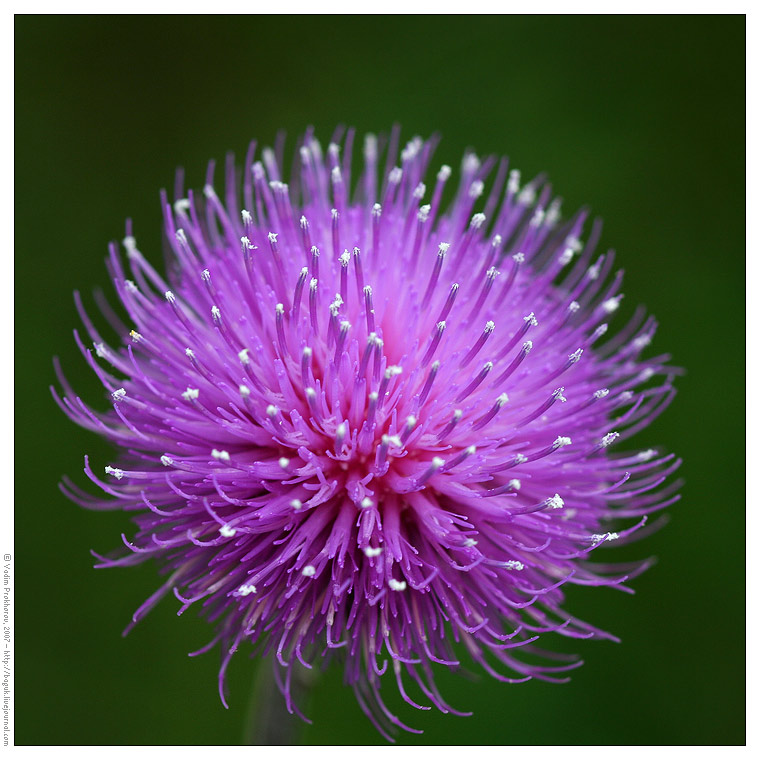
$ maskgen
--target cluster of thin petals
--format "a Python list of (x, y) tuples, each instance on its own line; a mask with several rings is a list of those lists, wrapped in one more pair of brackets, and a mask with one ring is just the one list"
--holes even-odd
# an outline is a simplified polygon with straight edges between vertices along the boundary
[(229, 156), (222, 188), (215, 185), (212, 163), (202, 194), (185, 190), (179, 174), (174, 199), (162, 196), (168, 257), (165, 276), (151, 264), (129, 229), (121, 247), (111, 244), (108, 265), (125, 320), (103, 301), (100, 310), (122, 341), (110, 346), (76, 298), (89, 340), (76, 336), (81, 352), (108, 392), (110, 407), (102, 414), (81, 400), (59, 372), (63, 394), (54, 393), (66, 415), (119, 447), (114, 463), (84, 470), (105, 495), (92, 496), (65, 479), (63, 491), (86, 508), (130, 511), (137, 527), (119, 552), (98, 558), (100, 567), (130, 566), (155, 558), (167, 577), (133, 616), (134, 625), (164, 596), (174, 594), (182, 611), (196, 605), (213, 624), (222, 650), (220, 694), (229, 660), (246, 643), (259, 655), (274, 653), (278, 682), (292, 711), (291, 682), (295, 669), (339, 660), (363, 710), (386, 736), (405, 724), (384, 704), (379, 687), (389, 679), (413, 706), (456, 713), (435, 687), (435, 669), (457, 668), (464, 655), (502, 682), (563, 681), (580, 660), (537, 648), (538, 636), (554, 631), (573, 638), (615, 638), (565, 611), (565, 586), (627, 586), (649, 564), (596, 561), (599, 546), (636, 539), (656, 527), (647, 517), (677, 500), (676, 458), (651, 449), (625, 449), (624, 442), (651, 422), (672, 400), (674, 371), (665, 355), (642, 358), (657, 326), (640, 308), (615, 331), (607, 329), (621, 304), (621, 273), (613, 271), (613, 254), (595, 254), (601, 228), (583, 209), (566, 219), (543, 176), (524, 184), (506, 160), (465, 155), (459, 172), (430, 166), (436, 141), (416, 138), (401, 149), (397, 129), (385, 140), (366, 137), (359, 172), (352, 160), (354, 133), (338, 131), (325, 152), (310, 132), (303, 137), (286, 179), (282, 142), (258, 155), (253, 144), (240, 168)]

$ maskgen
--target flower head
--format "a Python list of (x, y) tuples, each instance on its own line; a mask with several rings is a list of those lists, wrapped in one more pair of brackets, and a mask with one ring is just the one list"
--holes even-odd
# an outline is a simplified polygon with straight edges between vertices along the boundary
[(103, 414), (88, 408), (65, 383), (61, 407), (75, 422), (110, 439), (120, 451), (101, 479), (86, 460), (85, 472), (108, 496), (95, 499), (65, 480), (63, 490), (84, 507), (131, 511), (137, 528), (121, 553), (99, 559), (99, 567), (127, 566), (156, 558), (169, 577), (132, 617), (137, 623), (164, 595), (174, 593), (183, 609), (201, 604), (224, 648), (219, 687), (224, 701), (224, 674), (233, 652), (246, 642), (275, 655), (287, 701), (292, 668), (339, 659), (364, 711), (385, 734), (391, 724), (406, 727), (381, 702), (380, 679), (394, 680), (407, 703), (411, 686), (441, 710), (451, 710), (435, 686), (435, 668), (456, 668), (464, 652), (500, 681), (561, 680), (579, 661), (551, 654), (552, 664), (536, 664), (535, 640), (548, 631), (579, 638), (612, 636), (564, 612), (565, 585), (620, 587), (647, 565), (592, 564), (592, 554), (609, 542), (624, 543), (644, 525), (649, 514), (675, 501), (674, 486), (659, 487), (679, 462), (652, 450), (618, 453), (619, 444), (657, 416), (674, 396), (666, 357), (640, 358), (656, 326), (639, 311), (614, 337), (607, 330), (623, 297), (611, 254), (595, 256), (599, 226), (582, 242), (586, 211), (562, 220), (558, 201), (540, 179), (524, 184), (506, 163), (466, 154), (457, 177), (448, 166), (429, 172), (434, 143), (414, 138), (397, 157), (398, 134), (394, 131), (383, 162), (376, 138), (366, 137), (360, 177), (351, 161), (352, 131), (342, 146), (331, 142), (325, 154), (309, 132), (299, 147), (291, 185), (283, 183), (283, 167), (269, 148), (258, 162), (249, 150), (241, 184), (230, 160), (221, 197), (214, 188), (212, 164), (202, 195), (180, 189), (174, 203), (162, 203), (170, 258), (165, 277), (143, 256), (129, 226), (123, 243), (128, 271), (116, 244), (110, 246), (110, 269), (128, 324), (107, 313), (124, 343), (109, 347), (79, 305), (95, 351), (79, 346), (108, 391), (111, 408)]

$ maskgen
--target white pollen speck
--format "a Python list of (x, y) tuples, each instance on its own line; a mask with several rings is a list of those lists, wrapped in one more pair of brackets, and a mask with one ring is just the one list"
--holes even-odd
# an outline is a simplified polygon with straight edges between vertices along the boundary
[(520, 192), (517, 199), (519, 204), (529, 206), (535, 201), (536, 195), (534, 188), (527, 184)]
[(599, 399), (606, 397), (609, 393), (609, 391), (607, 388), (603, 388), (594, 392), (594, 398)]
[(210, 198), (214, 197), (215, 193), (214, 188), (209, 184), (205, 184), (203, 190), (205, 197)]
[(221, 316), (221, 313), (219, 308), (215, 305), (213, 305), (211, 309), (211, 313), (214, 320), (216, 321), (220, 320)]
[(188, 401), (199, 398), (199, 389), (194, 389), (188, 387), (185, 392), (182, 393), (182, 398)]
[(392, 184), (396, 184), (400, 183), (403, 175), (403, 170), (399, 167), (395, 167), (391, 169), (388, 175), (388, 182)]
[(105, 466), (104, 470), (106, 474), (113, 475), (117, 480), (121, 480), (124, 476), (125, 472), (121, 469), (110, 466)]
[(505, 392), (498, 397), (496, 402), (500, 408), (506, 404), (509, 401), (508, 394)]
[(337, 209), (333, 208), (331, 210), (331, 218), (334, 220), (338, 220), (340, 216), (340, 215)]
[(559, 509), (564, 507), (564, 501), (556, 492), (555, 495), (547, 500), (547, 505), (552, 509)]
[(518, 192), (521, 175), (519, 169), (510, 171), (507, 189), (508, 193), (513, 194)]
[(388, 582), (389, 588), (394, 591), (404, 591), (407, 587), (407, 583), (404, 581), (398, 581), (392, 577)]
[(522, 562), (515, 560), (511, 560), (506, 562), (504, 565), (506, 569), (520, 571), (524, 569), (524, 565)]
[(619, 306), (622, 295), (619, 295), (606, 300), (602, 303), (602, 307), (606, 314), (610, 314), (617, 310)]
[(206, 282), (210, 282), (210, 273), (208, 269), (204, 269), (201, 274), (201, 278)]
[(274, 405), (271, 404), (267, 406), (266, 410), (266, 414), (271, 417), (277, 416), (278, 408)]
[(276, 314), (281, 315), (283, 315), (285, 310), (284, 306), (282, 303), (278, 303), (275, 308)]
[(520, 453), (515, 454), (515, 464), (521, 464), (527, 461), (528, 457)]
[(641, 372), (639, 376), (639, 380), (643, 382), (651, 378), (655, 374), (655, 370), (651, 367), (647, 367)]
[(441, 254), (445, 254), (449, 249), (451, 244), (446, 242), (441, 242), (438, 247), (439, 251), (439, 255)]
[(481, 213), (477, 213), (473, 215), (470, 223), (470, 227), (475, 229), (479, 229), (485, 223), (486, 219), (486, 215)]
[(337, 183), (342, 182), (342, 177), (340, 169), (337, 165), (331, 171), (331, 178), (333, 183)]
[(251, 584), (247, 584), (245, 585), (241, 585), (236, 593), (240, 596), (247, 596), (252, 593), (256, 593), (256, 586)]
[(468, 153), (463, 157), (462, 166), (462, 172), (474, 172), (478, 170), (480, 166), (480, 161), (477, 156), (473, 153)]
[(174, 209), (176, 214), (183, 213), (189, 211), (190, 207), (190, 201), (185, 198), (175, 201), (174, 205)]
[(493, 332), (495, 328), (495, 324), (494, 322), (489, 320), (486, 324), (484, 328), (485, 332), (489, 333)]
[(518, 479), (512, 479), (508, 482), (508, 486), (512, 489), (518, 492), (521, 488), (521, 481)]
[(364, 550), (364, 555), (370, 558), (378, 556), (383, 552), (383, 547), (372, 548), (374, 547), (366, 547)]
[(376, 391), (371, 391), (369, 395), (369, 400), (372, 401), (377, 401), (379, 397), (378, 392)]
[(279, 466), (283, 469), (285, 469), (289, 466), (290, 462), (289, 458), (284, 457), (280, 457), (278, 461)]
[(378, 218), (381, 216), (382, 210), (381, 204), (377, 203), (375, 203), (372, 209), (372, 213), (373, 217)]
[(127, 396), (126, 391), (123, 387), (114, 391), (112, 395), (113, 400), (117, 402), (122, 400)]
[(417, 217), (419, 222), (424, 222), (428, 220), (431, 209), (431, 205), (427, 204), (420, 207), (418, 211)]
[(532, 350), (533, 346), (533, 342), (531, 341), (527, 341), (525, 342), (524, 342), (522, 347), (525, 352), (528, 353)]
[(558, 259), (558, 263), (563, 267), (570, 263), (573, 257), (574, 253), (571, 248), (566, 248), (560, 255)]
[(590, 281), (596, 280), (599, 276), (601, 266), (601, 262), (598, 262), (593, 265), (587, 270), (587, 275)]
[(174, 303), (176, 302), (176, 298), (172, 291), (168, 289), (165, 293), (165, 299), (170, 303)]
[(340, 265), (344, 267), (348, 267), (350, 260), (350, 254), (348, 250), (344, 250), (344, 251), (339, 258)]
[(252, 222), (252, 217), (250, 213), (245, 209), (241, 209), (241, 214), (242, 222), (246, 225)]
[(444, 464), (445, 460), (439, 457), (436, 456), (432, 458), (431, 463), (432, 467), (436, 469), (440, 469)]
[(573, 236), (569, 236), (565, 241), (567, 246), (574, 252), (579, 252), (583, 247), (583, 243), (577, 237)]
[(638, 461), (645, 462), (651, 460), (658, 453), (653, 449), (649, 449), (644, 451), (639, 452), (636, 457)]
[(315, 389), (310, 387), (306, 387), (305, 392), (306, 396), (310, 398), (315, 398), (317, 394)]
[(437, 179), (440, 181), (445, 181), (451, 176), (452, 170), (449, 165), (442, 165), (437, 175)]
[(306, 577), (311, 577), (315, 575), (316, 571), (315, 567), (311, 565), (307, 565), (302, 569), (301, 574)]
[(426, 187), (424, 183), (420, 182), (417, 186), (413, 192), (413, 197), (418, 200), (424, 197), (426, 191)]
[(398, 435), (393, 435), (395, 436), (390, 436), (388, 437), (388, 441), (395, 446), (399, 448), (403, 446), (401, 439)]
[(228, 525), (223, 525), (219, 530), (219, 532), (223, 537), (230, 538), (234, 536), (237, 532), (235, 528)]
[(464, 541), (463, 546), (466, 547), (471, 547), (477, 545), (478, 542), (474, 539), (472, 538), (468, 538)]
[(613, 443), (619, 436), (619, 432), (611, 432), (603, 436), (601, 440), (601, 444), (603, 447), (607, 447)]
[(211, 454), (213, 458), (222, 461), (226, 461), (226, 462), (230, 461), (230, 457), (229, 453), (225, 450), (212, 449)]
[(138, 332), (135, 330), (131, 330), (130, 332), (130, 336), (133, 342), (136, 343), (140, 342), (142, 339), (142, 335)]
[(543, 209), (537, 208), (529, 224), (534, 227), (539, 227), (543, 224), (545, 217), (545, 213)]
[(373, 506), (373, 504), (372, 500), (368, 497), (364, 497), (361, 501), (360, 503), (360, 507), (365, 509)]
[(477, 447), (474, 445), (470, 445), (466, 450), (467, 455), (471, 456), (472, 455), (476, 453)]
[(580, 308), (580, 304), (576, 301), (571, 301), (569, 305), (568, 306), (568, 312), (569, 310), (572, 314), (573, 313), (577, 312)]
[(571, 354), (570, 354), (568, 358), (571, 363), (575, 363), (579, 361), (583, 353), (583, 349), (580, 348)]
[(162, 455), (160, 459), (162, 465), (168, 467), (173, 465), (173, 460), (170, 456)]
[(389, 377), (396, 376), (402, 374), (403, 370), (402, 366), (395, 365), (391, 365), (386, 371), (386, 373), (390, 373)]
[(245, 365), (250, 364), (249, 349), (245, 348), (238, 353), (238, 357), (242, 364)]
[(537, 321), (533, 312), (531, 312), (531, 313), (523, 318), (525, 322), (529, 323), (532, 326), (536, 326), (538, 325), (538, 321)]
[(293, 499), (290, 503), (290, 507), (294, 509), (295, 510), (300, 510), (303, 505), (300, 499)]
[(246, 386), (242, 384), (240, 385), (239, 386), (239, 392), (241, 396), (245, 398), (246, 397), (250, 396), (250, 389)]
[(267, 236), (270, 243), (276, 243), (277, 241), (277, 237), (278, 233), (270, 232), (269, 232)]
[(554, 391), (552, 395), (558, 400), (564, 404), (567, 400), (564, 394), (564, 387), (560, 387)]
[(570, 437), (562, 436), (558, 436), (553, 443), (553, 448), (561, 448), (569, 445), (573, 442)]
[(483, 192), (484, 188), (484, 183), (479, 180), (475, 180), (471, 185), (469, 191), (469, 196), (472, 198), (477, 198), (481, 196)]

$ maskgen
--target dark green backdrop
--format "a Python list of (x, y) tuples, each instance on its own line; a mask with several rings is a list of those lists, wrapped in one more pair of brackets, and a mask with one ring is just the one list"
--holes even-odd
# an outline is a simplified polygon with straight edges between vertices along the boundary
[[(744, 264), (744, 17), (175, 17), (18, 17), (16, 23), (16, 372), (17, 742), (45, 744), (238, 743), (255, 666), (242, 656), (231, 666), (231, 710), (223, 710), (216, 695), (217, 652), (189, 660), (185, 653), (206, 642), (211, 630), (190, 614), (177, 620), (174, 600), (165, 601), (125, 640), (119, 634), (133, 611), (156, 586), (155, 568), (95, 572), (88, 551), (114, 548), (128, 523), (122, 515), (88, 513), (65, 501), (55, 486), (63, 472), (82, 480), (82, 454), (89, 451), (100, 468), (111, 454), (94, 436), (74, 428), (57, 410), (46, 388), (54, 379), (51, 358), (56, 353), (81, 394), (102, 407), (102, 393), (87, 372), (70, 333), (79, 324), (70, 293), (109, 285), (103, 263), (107, 241), (123, 235), (123, 219), (132, 216), (143, 251), (160, 263), (158, 190), (172, 184), (175, 165), (184, 164), (194, 185), (202, 184), (206, 159), (244, 151), (251, 136), (270, 142), (280, 126), (293, 136), (312, 123), (325, 142), (338, 122), (377, 132), (399, 120), (405, 135), (443, 133), (438, 159), (456, 164), (464, 148), (507, 153), (525, 177), (546, 169), (569, 210), (587, 202), (606, 220), (602, 246), (615, 247), (626, 273), (626, 314), (643, 301), (662, 322), (655, 345), (688, 369), (673, 407), (637, 443), (672, 448), (685, 458), (683, 501), (671, 510), (671, 524), (636, 550), (659, 555), (660, 563), (637, 582), (635, 598), (606, 589), (571, 588), (568, 608), (623, 637), (622, 644), (579, 642), (586, 664), (567, 686), (498, 684), (488, 679), (441, 678), (444, 691), (457, 706), (474, 708), (474, 718), (402, 713), (427, 733), (399, 741), (450, 744), (742, 743), (744, 739)], [(315, 743), (380, 743), (334, 670), (319, 684), (305, 741)]]

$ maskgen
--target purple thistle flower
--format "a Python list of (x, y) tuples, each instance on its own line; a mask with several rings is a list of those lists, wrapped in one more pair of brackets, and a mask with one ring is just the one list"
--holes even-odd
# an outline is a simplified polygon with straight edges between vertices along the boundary
[(202, 196), (183, 190), (180, 174), (174, 204), (162, 197), (169, 256), (166, 279), (144, 258), (127, 224), (126, 271), (116, 243), (110, 245), (109, 270), (130, 323), (103, 311), (125, 345), (109, 347), (76, 299), (95, 352), (77, 338), (81, 352), (110, 394), (112, 408), (102, 415), (89, 408), (59, 376), (65, 393), (58, 403), (70, 419), (116, 443), (121, 453), (102, 481), (85, 458), (85, 473), (108, 497), (93, 498), (65, 479), (62, 490), (88, 509), (132, 511), (138, 530), (118, 555), (99, 558), (98, 567), (130, 566), (155, 558), (168, 578), (133, 615), (133, 626), (166, 594), (175, 593), (183, 611), (197, 602), (215, 627), (223, 653), (218, 685), (224, 702), (224, 674), (234, 652), (246, 641), (262, 654), (274, 653), (278, 681), (290, 711), (293, 668), (338, 658), (364, 712), (386, 737), (394, 725), (410, 730), (382, 703), (380, 680), (394, 680), (404, 700), (418, 708), (410, 684), (439, 710), (453, 712), (435, 687), (434, 668), (460, 666), (454, 644), (501, 682), (562, 681), (581, 661), (535, 648), (540, 634), (554, 631), (573, 638), (615, 638), (564, 611), (564, 584), (621, 587), (649, 564), (591, 562), (597, 547), (641, 537), (648, 515), (676, 502), (678, 483), (661, 486), (680, 462), (652, 450), (613, 453), (622, 441), (648, 425), (675, 395), (667, 356), (641, 359), (657, 325), (640, 308), (614, 338), (606, 329), (620, 302), (621, 272), (611, 276), (613, 254), (594, 256), (600, 224), (581, 242), (586, 210), (562, 221), (559, 202), (541, 176), (523, 186), (505, 159), (464, 157), (458, 180), (445, 165), (433, 176), (428, 169), (436, 141), (414, 138), (398, 155), (398, 132), (394, 130), (385, 151), (373, 135), (365, 139), (363, 173), (352, 178), (353, 131), (338, 134), (325, 155), (311, 132), (302, 140), (289, 186), (283, 182), (283, 163), (270, 148), (254, 163), (255, 145), (248, 150), (240, 183), (233, 157), (228, 158), (223, 198), (214, 190), (212, 162)]

